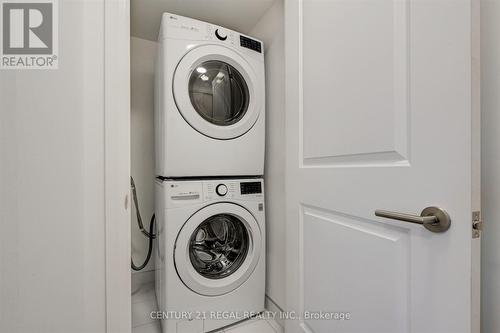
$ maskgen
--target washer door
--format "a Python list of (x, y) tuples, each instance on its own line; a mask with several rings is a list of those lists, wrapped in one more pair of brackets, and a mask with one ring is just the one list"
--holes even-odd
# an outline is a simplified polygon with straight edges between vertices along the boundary
[(175, 101), (179, 111), (185, 120), (196, 130), (209, 137), (217, 139), (231, 139), (241, 136), (251, 129), (257, 120), (261, 111), (259, 99), (263, 98), (261, 91), (263, 84), (258, 85), (256, 76), (250, 65), (239, 53), (220, 45), (205, 45), (194, 48), (181, 59), (176, 69), (173, 80), (173, 90)]
[(199, 294), (209, 296), (223, 295), (237, 288), (246, 281), (255, 268), (259, 260), (261, 245), (261, 232), (258, 224), (253, 215), (241, 206), (230, 203), (216, 203), (200, 210), (190, 217), (179, 232), (174, 252), (175, 267), (180, 278), (187, 287)]

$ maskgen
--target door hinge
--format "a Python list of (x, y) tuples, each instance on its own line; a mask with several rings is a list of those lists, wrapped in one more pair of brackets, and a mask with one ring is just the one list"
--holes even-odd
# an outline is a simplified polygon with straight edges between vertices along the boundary
[(481, 236), (481, 232), (483, 227), (483, 223), (481, 219), (481, 212), (479, 211), (473, 211), (472, 214), (472, 238), (478, 238)]

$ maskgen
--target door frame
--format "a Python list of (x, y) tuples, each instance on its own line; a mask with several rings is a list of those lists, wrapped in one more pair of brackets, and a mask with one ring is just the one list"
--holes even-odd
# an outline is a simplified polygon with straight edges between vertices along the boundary
[(106, 332), (131, 332), (131, 281), (130, 260), (131, 246), (130, 223), (130, 86), (130, 0), (125, 0), (104, 1), (104, 101), (105, 173), (105, 278)]
[[(471, 72), (471, 100), (472, 114), (471, 118), (472, 148), (472, 154), (471, 158), (472, 162), (472, 195), (471, 200), (472, 204), (480, 213), (482, 209), (481, 204), (481, 120), (481, 60), (480, 42), (481, 40), (481, 0), (474, 0), (471, 3), (471, 48), (472, 55)], [(481, 332), (481, 244), (482, 236), (480, 231), (478, 238), (474, 238), (472, 242), (471, 263), (471, 301), (472, 305), (471, 314), (471, 332)]]

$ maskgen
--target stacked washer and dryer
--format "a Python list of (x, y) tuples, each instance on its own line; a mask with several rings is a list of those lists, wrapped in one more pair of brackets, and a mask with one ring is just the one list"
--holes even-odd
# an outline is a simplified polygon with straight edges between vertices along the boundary
[(265, 142), (265, 82), (263, 44), (258, 40), (218, 26), (164, 12), (162, 19), (157, 60), (155, 89), (156, 199), (157, 240), (156, 261), (156, 292), (164, 333), (207, 332), (221, 328), (264, 310), (265, 284), (265, 227), (263, 174)]

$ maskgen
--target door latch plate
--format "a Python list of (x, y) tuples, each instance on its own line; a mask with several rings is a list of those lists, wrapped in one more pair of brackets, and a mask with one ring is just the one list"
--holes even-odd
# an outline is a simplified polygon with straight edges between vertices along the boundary
[(478, 238), (481, 236), (482, 226), (483, 228), (483, 223), (481, 219), (481, 212), (479, 211), (473, 211), (472, 214), (472, 238)]

